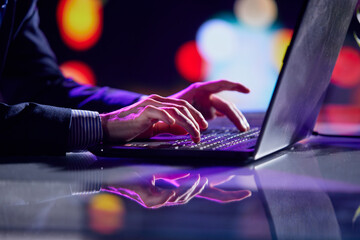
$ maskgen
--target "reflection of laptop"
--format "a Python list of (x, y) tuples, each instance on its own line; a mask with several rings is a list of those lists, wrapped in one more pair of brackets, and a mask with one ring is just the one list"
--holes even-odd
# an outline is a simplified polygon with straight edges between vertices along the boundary
[(229, 129), (218, 120), (209, 124), (217, 126), (212, 126), (203, 134), (201, 143), (197, 145), (191, 142), (190, 137), (186, 136), (159, 136), (143, 142), (132, 142), (121, 145), (104, 145), (99, 153), (110, 156), (141, 156), (145, 157), (168, 156), (177, 156), (182, 157), (186, 156), (214, 158), (257, 159), (287, 147), (292, 144), (307, 137), (311, 134), (333, 71), (336, 60), (345, 38), (356, 4), (358, 0), (306, 0), (295, 30), (294, 35), (285, 57), (284, 64), (279, 76), (277, 84), (265, 117), (264, 123), (260, 132), (255, 128), (253, 132), (240, 134), (237, 130)]

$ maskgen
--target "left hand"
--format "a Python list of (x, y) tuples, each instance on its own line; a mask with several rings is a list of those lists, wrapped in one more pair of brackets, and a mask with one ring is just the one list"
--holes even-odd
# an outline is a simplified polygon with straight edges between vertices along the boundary
[(246, 119), (239, 109), (238, 110), (234, 103), (231, 103), (213, 94), (223, 91), (236, 91), (242, 93), (248, 93), (251, 91), (241, 84), (232, 82), (227, 80), (218, 80), (216, 81), (205, 82), (199, 83), (195, 83), (191, 85), (185, 89), (169, 97), (173, 98), (186, 100), (188, 102), (201, 112), (203, 116), (207, 119), (212, 119), (218, 116), (224, 115), (229, 118), (240, 131), (246, 131), (250, 129), (250, 127)]

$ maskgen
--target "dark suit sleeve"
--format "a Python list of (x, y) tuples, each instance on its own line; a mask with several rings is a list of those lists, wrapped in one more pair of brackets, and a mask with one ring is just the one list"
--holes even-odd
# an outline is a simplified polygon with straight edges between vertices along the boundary
[[(136, 93), (107, 87), (93, 87), (80, 85), (70, 79), (66, 79), (60, 72), (56, 59), (45, 37), (39, 28), (39, 17), (36, 5), (36, 1), (18, 1), (15, 16), (15, 23), (12, 40), (9, 49), (2, 80), (0, 86), (1, 92), (6, 103), (11, 104), (16, 104), (22, 102), (36, 102), (41, 104), (80, 109), (92, 110), (102, 112), (112, 111), (131, 104), (137, 100), (141, 95)], [(26, 6), (26, 2), (31, 3)]]
[(31, 103), (23, 103), (12, 106), (0, 103), (0, 155), (35, 155), (33, 154), (54, 155), (63, 154), (66, 152), (71, 114), (71, 109), (62, 108)]

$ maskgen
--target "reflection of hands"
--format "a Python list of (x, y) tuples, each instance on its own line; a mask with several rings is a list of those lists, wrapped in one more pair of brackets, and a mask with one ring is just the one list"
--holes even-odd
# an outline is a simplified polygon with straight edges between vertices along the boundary
[(185, 204), (195, 197), (202, 198), (222, 203), (240, 201), (252, 195), (250, 190), (226, 191), (216, 187), (232, 179), (234, 175), (224, 179), (215, 179), (213, 178), (209, 181), (207, 177), (201, 177), (200, 174), (189, 174), (171, 174), (153, 175), (151, 179), (146, 179), (139, 176), (130, 183), (115, 186), (114, 185), (104, 188), (102, 190), (123, 196), (135, 201), (146, 208), (159, 208), (165, 206), (169, 206)]
[(102, 125), (104, 132), (104, 140), (109, 142), (120, 141), (129, 141), (137, 137), (148, 138), (156, 135), (160, 133), (164, 133), (185, 134), (187, 131), (191, 136), (194, 142), (200, 142), (200, 129), (206, 129), (208, 125), (206, 121), (198, 110), (197, 110), (186, 101), (179, 99), (161, 97), (157, 95), (152, 95), (132, 105), (110, 113), (104, 114), (100, 114)]
[[(199, 174), (191, 176), (190, 174), (182, 174), (184, 175), (160, 176), (153, 176), (151, 180), (146, 180), (140, 177), (130, 184), (126, 184), (123, 186), (110, 186), (102, 190), (120, 195), (121, 195), (135, 201), (146, 208), (158, 208), (166, 206), (185, 204), (202, 191), (208, 183), (207, 178), (201, 178)], [(168, 186), (161, 187), (156, 184), (157, 181), (161, 181), (163, 186), (164, 184)]]
[(187, 101), (200, 111), (206, 119), (212, 119), (217, 116), (221, 116), (224, 115), (228, 117), (240, 131), (246, 131), (250, 129), (249, 125), (246, 120), (242, 113), (238, 110), (235, 104), (228, 102), (219, 97), (213, 94), (223, 91), (235, 91), (243, 93), (249, 93), (250, 91), (244, 86), (238, 83), (231, 82), (226, 80), (220, 80), (216, 81), (206, 82), (192, 84), (187, 88), (171, 96), (172, 97), (178, 99), (183, 99)]

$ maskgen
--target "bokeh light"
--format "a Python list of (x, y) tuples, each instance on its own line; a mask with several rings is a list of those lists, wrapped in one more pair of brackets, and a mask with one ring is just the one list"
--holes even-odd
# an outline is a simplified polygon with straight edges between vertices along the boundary
[(59, 26), (60, 34), (64, 42), (71, 48), (75, 50), (86, 50), (92, 47), (99, 39), (101, 35), (103, 26), (103, 8), (101, 0), (60, 0), (58, 4), (57, 11), (57, 21)]
[(359, 124), (360, 120), (360, 107), (353, 105), (342, 105), (331, 104), (323, 106), (318, 118), (317, 123), (315, 130), (321, 133), (333, 134), (346, 135), (352, 135), (360, 133), (360, 128)]
[(291, 41), (293, 34), (293, 30), (289, 29), (280, 29), (275, 33), (273, 41), (273, 62), (276, 69), (280, 70), (283, 64), (283, 61), (288, 47)]
[(237, 0), (234, 6), (234, 10), (235, 14), (239, 21), (244, 23), (251, 27), (260, 28), (264, 28), (268, 27), (273, 24), (277, 17), (278, 13), (277, 5), (274, 0)]
[(347, 88), (351, 88), (355, 86), (360, 83), (360, 52), (356, 49), (348, 46), (344, 46), (341, 50), (334, 69), (332, 77), (332, 83), (338, 87)]
[(239, 40), (235, 28), (235, 26), (223, 20), (219, 19), (213, 19), (204, 23), (199, 29), (197, 33), (196, 40), (201, 55), (206, 61), (211, 62), (223, 62), (232, 60), (236, 57), (236, 53), (239, 47)]
[(209, 68), (206, 81), (221, 79), (226, 79), (232, 81), (241, 83), (251, 89), (251, 94), (243, 94), (232, 92), (223, 92), (218, 95), (234, 103), (243, 110), (250, 111), (263, 111), (267, 108), (278, 74), (272, 63), (271, 41), (273, 37), (273, 32), (269, 30), (260, 31), (256, 29), (249, 28), (239, 23), (229, 22), (224, 19), (211, 19), (203, 24), (199, 29), (197, 35), (197, 43), (199, 47), (200, 53), (208, 62)]
[(88, 209), (89, 217), (89, 222), (90, 228), (94, 231), (98, 233), (105, 234), (110, 234), (114, 233), (118, 230), (122, 229), (124, 224), (124, 216), (126, 212), (124, 205), (121, 199), (115, 195), (107, 194), (98, 194), (93, 196), (89, 203)]
[(176, 67), (179, 73), (187, 80), (191, 82), (197, 82), (202, 81), (205, 79), (207, 72), (207, 66), (206, 62), (200, 55), (195, 41), (189, 41), (181, 46), (178, 50), (176, 54), (175, 61)]
[(84, 63), (79, 61), (69, 61), (60, 65), (60, 69), (62, 73), (66, 78), (70, 78), (77, 82), (81, 84), (95, 86), (96, 82), (95, 75), (90, 67)]

